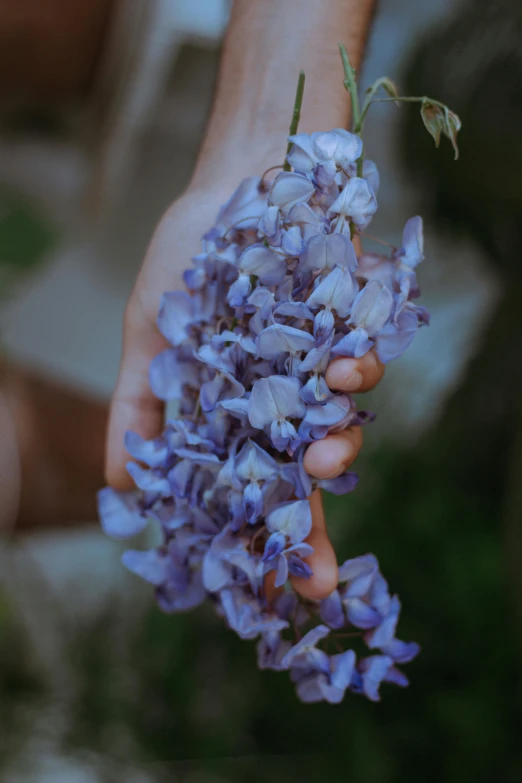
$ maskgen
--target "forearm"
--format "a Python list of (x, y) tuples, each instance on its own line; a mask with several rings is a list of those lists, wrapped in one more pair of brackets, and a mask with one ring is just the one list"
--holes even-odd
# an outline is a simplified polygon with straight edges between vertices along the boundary
[(349, 118), (349, 99), (342, 85), (342, 73), (338, 51), (338, 41), (345, 42), (355, 68), (360, 65), (374, 7), (375, 0), (239, 0), (235, 0), (228, 32), (226, 37), (213, 110), (193, 181), (196, 186), (204, 185), (220, 174), (224, 165), (237, 169), (237, 160), (240, 155), (255, 174), (257, 164), (282, 162), (299, 69), (306, 72), (306, 83), (300, 129), (309, 132), (347, 125)]

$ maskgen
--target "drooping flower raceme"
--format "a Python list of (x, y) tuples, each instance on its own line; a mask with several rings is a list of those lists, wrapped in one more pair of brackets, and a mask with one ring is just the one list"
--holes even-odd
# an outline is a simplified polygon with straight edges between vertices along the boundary
[[(290, 577), (310, 578), (308, 537), (312, 523), (309, 496), (317, 486), (340, 495), (354, 489), (358, 479), (351, 471), (333, 480), (316, 481), (303, 468), (304, 451), (311, 442), (350, 425), (363, 425), (373, 417), (359, 410), (350, 395), (330, 391), (324, 379), (325, 370), (334, 356), (360, 357), (372, 349), (384, 363), (401, 355), (429, 314), (414, 303), (419, 294), (415, 269), (423, 258), (422, 221), (417, 216), (406, 222), (402, 245), (386, 257), (365, 254), (358, 259), (351, 239), (369, 224), (377, 208), (378, 171), (370, 160), (356, 170), (362, 147), (359, 137), (340, 129), (326, 133), (292, 135), (288, 160), (293, 170), (280, 172), (271, 183), (252, 177), (241, 183), (203, 238), (202, 250), (184, 276), (189, 293), (165, 293), (159, 310), (158, 327), (170, 344), (151, 364), (150, 387), (161, 400), (179, 400), (179, 419), (168, 421), (161, 437), (148, 441), (127, 432), (128, 468), (137, 488), (135, 493), (118, 493), (107, 487), (99, 493), (99, 511), (105, 532), (116, 538), (134, 537), (150, 523), (160, 528), (163, 543), (153, 551), (125, 551), (123, 564), (154, 587), (159, 605), (167, 613), (188, 610), (211, 596), (219, 614), (242, 639), (257, 639), (258, 664), (262, 669), (288, 670), (301, 700), (339, 702), (348, 690), (378, 701), (381, 683), (408, 684), (399, 666), (413, 659), (419, 647), (395, 637), (400, 608), (399, 597), (391, 595), (373, 554), (354, 558), (341, 565), (338, 588), (322, 602), (303, 601), (291, 588)], [(269, 605), (264, 594), (264, 577), (273, 570), (279, 594)], [(369, 651), (362, 657), (345, 642), (353, 637)]]

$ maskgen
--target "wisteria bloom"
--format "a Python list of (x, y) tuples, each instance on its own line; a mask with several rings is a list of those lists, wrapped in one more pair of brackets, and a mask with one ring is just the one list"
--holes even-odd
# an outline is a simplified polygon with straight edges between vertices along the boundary
[[(259, 668), (288, 672), (302, 701), (339, 703), (349, 691), (378, 701), (382, 683), (405, 686), (408, 682), (400, 667), (415, 658), (419, 645), (397, 638), (400, 600), (391, 593), (373, 554), (354, 557), (340, 566), (338, 587), (321, 602), (303, 601), (292, 588), (291, 577), (309, 578), (312, 574), (308, 559), (313, 550), (307, 540), (313, 523), (308, 498), (317, 487), (339, 494), (354, 490), (358, 477), (349, 470), (336, 479), (319, 481), (306, 474), (302, 459), (309, 444), (347, 426), (362, 426), (373, 419), (350, 395), (331, 391), (324, 378), (329, 363), (335, 356), (362, 357), (372, 349), (383, 363), (402, 355), (429, 314), (414, 302), (420, 294), (415, 271), (423, 258), (422, 219), (416, 216), (405, 223), (402, 245), (385, 256), (356, 255), (352, 238), (369, 225), (377, 209), (378, 171), (371, 161), (356, 165), (362, 154), (362, 139), (346, 130), (293, 135), (287, 160), (292, 170), (280, 172), (270, 183), (253, 176), (240, 184), (203, 238), (201, 251), (184, 277), (188, 292), (165, 292), (158, 316), (158, 328), (170, 345), (151, 363), (150, 387), (161, 400), (178, 402), (179, 418), (167, 422), (161, 437), (148, 441), (127, 432), (128, 469), (137, 491), (123, 494), (106, 487), (99, 494), (99, 511), (105, 533), (119, 539), (136, 537), (150, 524), (161, 532), (161, 545), (147, 552), (132, 548), (123, 554), (123, 565), (151, 585), (162, 611), (186, 611), (210, 599), (227, 626), (245, 640), (256, 639)], [(278, 591), (269, 603), (263, 586), (269, 573)]]

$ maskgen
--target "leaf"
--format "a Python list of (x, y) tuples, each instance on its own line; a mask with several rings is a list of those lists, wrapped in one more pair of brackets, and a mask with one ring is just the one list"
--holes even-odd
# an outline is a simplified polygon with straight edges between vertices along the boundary
[(461, 120), (456, 114), (445, 107), (445, 111), (446, 127), (444, 132), (451, 142), (455, 153), (454, 159), (457, 160), (459, 156), (459, 152), (457, 144), (457, 134), (461, 128)]
[(434, 139), (437, 148), (440, 142), (441, 133), (450, 140), (455, 152), (455, 160), (458, 159), (459, 153), (457, 143), (457, 135), (461, 127), (461, 122), (459, 117), (446, 106), (440, 106), (432, 102), (428, 99), (423, 99), (421, 106), (421, 116), (425, 126), (430, 134)]
[(428, 101), (423, 101), (421, 105), (421, 116), (426, 128), (434, 140), (437, 148), (439, 148), (441, 133), (444, 129), (446, 122), (444, 112), (440, 107), (433, 104)]
[(394, 98), (399, 95), (398, 90), (394, 82), (387, 77), (381, 77), (374, 82), (366, 91), (368, 97), (366, 101), (370, 100), (376, 93), (381, 86), (390, 97)]
[[(364, 118), (373, 99), (378, 90), (382, 87), (390, 97), (395, 98), (399, 95), (396, 85), (387, 77), (381, 77), (374, 82), (366, 91), (366, 95), (361, 112), (361, 117)], [(398, 101), (395, 105), (399, 106)]]

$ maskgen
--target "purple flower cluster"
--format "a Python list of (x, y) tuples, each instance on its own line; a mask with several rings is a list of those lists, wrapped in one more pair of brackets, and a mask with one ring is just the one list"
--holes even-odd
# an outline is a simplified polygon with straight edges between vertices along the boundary
[[(366, 160), (358, 177), (356, 161), (363, 154), (360, 137), (338, 128), (332, 132), (294, 135), (288, 161), (293, 170), (280, 172), (271, 183), (255, 177), (244, 180), (219, 213), (214, 227), (203, 237), (202, 250), (184, 276), (188, 291), (164, 294), (157, 324), (170, 346), (154, 359), (149, 372), (152, 391), (163, 401), (178, 400), (179, 418), (167, 422), (163, 435), (150, 441), (128, 432), (125, 446), (133, 459), (127, 467), (139, 491), (121, 494), (107, 487), (99, 493), (99, 511), (105, 532), (116, 539), (136, 536), (151, 520), (161, 529), (162, 545), (151, 551), (126, 551), (122, 563), (155, 587), (158, 605), (168, 613), (190, 609), (210, 597), (230, 628), (244, 639), (258, 639), (258, 662), (261, 669), (288, 670), (301, 700), (339, 702), (348, 690), (378, 701), (380, 683), (408, 684), (398, 665), (409, 661), (418, 653), (418, 644), (399, 641), (395, 635), (401, 603), (390, 593), (373, 554), (349, 560), (340, 567), (339, 587), (322, 602), (305, 601), (291, 588), (290, 576), (309, 578), (312, 573), (306, 558), (314, 551), (306, 541), (313, 522), (308, 498), (317, 486), (339, 495), (353, 490), (358, 478), (351, 471), (331, 480), (317, 481), (305, 472), (302, 461), (308, 444), (351, 425), (361, 425), (373, 419), (348, 394), (331, 392), (323, 376), (332, 357), (360, 357), (373, 348), (383, 363), (401, 355), (429, 315), (413, 302), (419, 294), (414, 268), (423, 260), (422, 220), (415, 216), (405, 224), (402, 246), (386, 257), (366, 254), (357, 259), (352, 239), (367, 228), (377, 208), (378, 174), (375, 164)], [(269, 603), (264, 590), (264, 577), (273, 570), (277, 594)], [(369, 651), (360, 658), (350, 646), (356, 640)]]

